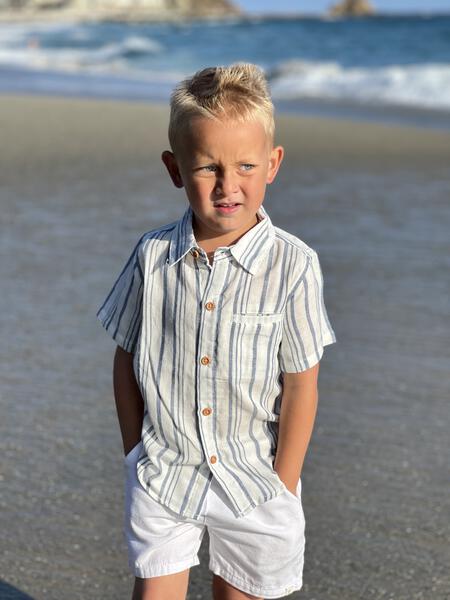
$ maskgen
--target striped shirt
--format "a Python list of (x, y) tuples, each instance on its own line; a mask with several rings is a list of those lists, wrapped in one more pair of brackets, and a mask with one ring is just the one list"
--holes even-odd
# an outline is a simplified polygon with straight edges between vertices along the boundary
[(321, 359), (324, 346), (337, 341), (324, 305), (322, 275), (317, 253), (298, 238), (273, 225), (263, 205), (258, 210), (259, 221), (232, 245), (216, 248), (211, 266), (204, 250), (197, 244), (192, 227), (192, 210), (190, 205), (179, 220), (147, 232), (139, 240), (97, 314), (98, 319), (119, 346), (133, 354), (134, 371), (145, 405), (142, 432), (143, 449), (137, 464), (138, 479), (151, 497), (182, 516), (201, 520), (202, 505), (213, 475), (224, 490), (236, 517), (244, 516), (255, 507), (281, 494), (286, 487), (273, 467), (277, 445), (283, 372), (300, 372), (311, 367)]

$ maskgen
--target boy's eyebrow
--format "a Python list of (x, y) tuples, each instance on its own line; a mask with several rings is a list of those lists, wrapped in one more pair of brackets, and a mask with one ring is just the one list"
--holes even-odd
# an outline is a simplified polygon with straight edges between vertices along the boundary
[(214, 160), (214, 157), (206, 152), (199, 152), (196, 157), (197, 158), (206, 158), (212, 160)]
[[(194, 158), (197, 160), (208, 159), (214, 161), (216, 160), (213, 156), (206, 152), (199, 152), (198, 154), (194, 154)], [(244, 163), (255, 162), (253, 159), (253, 161), (245, 157), (237, 160), (236, 162)]]

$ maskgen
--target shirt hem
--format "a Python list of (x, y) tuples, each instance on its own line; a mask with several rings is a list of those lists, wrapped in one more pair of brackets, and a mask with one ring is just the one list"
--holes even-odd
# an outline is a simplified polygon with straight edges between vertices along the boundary
[(325, 346), (331, 345), (337, 341), (335, 335), (331, 335), (323, 338), (319, 351), (309, 355), (303, 361), (299, 362), (292, 362), (288, 365), (284, 365), (285, 369), (280, 367), (281, 372), (286, 373), (291, 373), (302, 372), (312, 367), (318, 363), (321, 359), (323, 355)]
[(127, 344), (125, 340), (125, 336), (119, 331), (112, 333), (110, 329), (111, 325), (107, 325), (108, 316), (105, 311), (100, 311), (96, 316), (98, 320), (102, 326), (105, 330), (116, 343), (118, 345), (127, 352), (132, 353), (132, 343)]

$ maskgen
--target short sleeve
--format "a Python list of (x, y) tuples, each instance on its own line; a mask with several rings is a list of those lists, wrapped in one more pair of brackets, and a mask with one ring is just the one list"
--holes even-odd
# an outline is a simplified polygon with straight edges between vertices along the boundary
[(324, 302), (323, 291), (323, 277), (317, 253), (313, 250), (304, 269), (289, 295), (286, 305), (281, 344), (279, 350), (279, 363), (281, 372), (301, 372), (313, 366), (321, 360), (324, 346), (336, 342), (336, 337), (329, 321)]
[(134, 248), (131, 254), (109, 293), (100, 307), (96, 315), (102, 325), (116, 342), (120, 346), (127, 352), (134, 353), (136, 348), (142, 321), (142, 301), (144, 280), (142, 262), (142, 237)]

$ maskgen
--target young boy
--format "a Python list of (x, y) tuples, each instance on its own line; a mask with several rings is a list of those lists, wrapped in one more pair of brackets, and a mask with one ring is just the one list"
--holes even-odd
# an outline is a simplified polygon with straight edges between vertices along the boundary
[(250, 63), (204, 69), (180, 84), (172, 94), (169, 136), (171, 151), (163, 152), (162, 159), (176, 188), (184, 188), (190, 205), (179, 220), (143, 234), (96, 316), (118, 344), (114, 360), (114, 390), (125, 455), (125, 525), (130, 567), (136, 578), (133, 599), (180, 600), (186, 597), (190, 567), (199, 564), (198, 551), (207, 527), (214, 599), (280, 598), (302, 587), (305, 522), (301, 499), (301, 471), (316, 416), (319, 362), (325, 346), (336, 341), (324, 305), (322, 275), (317, 253), (296, 237), (273, 225), (263, 205), (266, 185), (274, 181), (285, 151), (274, 143), (273, 107), (262, 71)]

